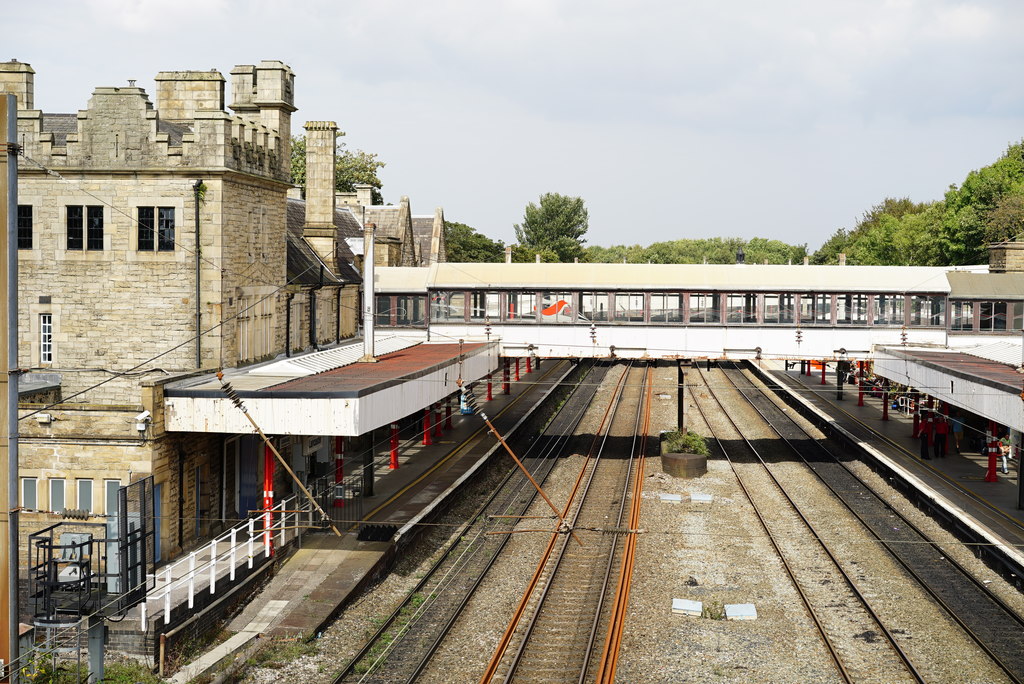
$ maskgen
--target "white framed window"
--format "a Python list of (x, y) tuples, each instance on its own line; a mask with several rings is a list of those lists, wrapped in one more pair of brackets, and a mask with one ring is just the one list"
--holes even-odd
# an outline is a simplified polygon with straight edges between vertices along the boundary
[(27, 509), (38, 509), (38, 495), (37, 478), (32, 478), (26, 477), (21, 479), (21, 506)]
[(44, 313), (39, 315), (39, 345), (40, 363), (53, 363), (53, 321), (51, 313)]
[(93, 509), (93, 480), (89, 479), (78, 479), (76, 483), (77, 497), (77, 509), (91, 512)]
[(62, 478), (51, 478), (49, 481), (49, 508), (51, 511), (58, 512), (66, 508), (65, 493), (65, 480)]
[(105, 513), (112, 516), (118, 512), (118, 491), (121, 487), (120, 480), (104, 480), (105, 494)]

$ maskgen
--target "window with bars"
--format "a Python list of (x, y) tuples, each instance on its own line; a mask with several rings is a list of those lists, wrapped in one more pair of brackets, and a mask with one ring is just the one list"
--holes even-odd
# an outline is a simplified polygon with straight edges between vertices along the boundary
[(33, 245), (33, 206), (29, 205), (17, 205), (17, 243), (18, 249), (32, 249)]
[(40, 363), (53, 363), (53, 325), (52, 314), (48, 313), (40, 314), (39, 321), (39, 357)]
[(138, 251), (173, 251), (175, 247), (175, 207), (138, 207), (137, 227), (138, 231)]
[(66, 223), (67, 232), (66, 237), (66, 249), (78, 251), (85, 249), (90, 250), (103, 250), (103, 242), (104, 220), (102, 206), (72, 206), (67, 206)]

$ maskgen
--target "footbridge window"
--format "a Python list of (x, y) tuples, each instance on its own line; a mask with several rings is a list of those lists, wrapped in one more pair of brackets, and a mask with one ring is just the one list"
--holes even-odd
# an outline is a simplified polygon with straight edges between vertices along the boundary
[(483, 292), (475, 291), (471, 293), (470, 310), (470, 320), (475, 322), (496, 321), (500, 319), (500, 292)]
[(727, 323), (735, 323), (752, 324), (757, 323), (757, 295), (749, 293), (747, 294), (727, 294)]
[(513, 321), (535, 322), (537, 315), (536, 307), (537, 303), (537, 295), (533, 292), (528, 292), (512, 291), (507, 294), (507, 298), (506, 321)]
[(1008, 321), (1007, 319), (1008, 307), (1006, 302), (981, 302), (979, 324), (981, 331), (1003, 331), (1007, 330)]
[(540, 308), (541, 322), (546, 324), (557, 323), (572, 323), (576, 318), (576, 308), (574, 304), (574, 294), (567, 292), (544, 292), (542, 298), (542, 303)]
[(904, 313), (905, 297), (902, 295), (876, 295), (875, 300), (875, 312), (874, 325), (905, 325)]
[(970, 331), (974, 329), (974, 303), (969, 301), (951, 301), (951, 329), (955, 331)]
[(836, 323), (842, 325), (867, 325), (868, 321), (868, 295), (841, 294), (836, 296)]
[(945, 298), (941, 296), (916, 295), (911, 297), (910, 324), (914, 326), (931, 326), (940, 327), (945, 325)]
[(614, 315), (614, 320), (622, 322), (643, 322), (645, 310), (644, 307), (644, 297), (643, 293), (616, 293), (614, 297), (615, 306)]
[(580, 294), (580, 304), (582, 316), (587, 320), (591, 322), (601, 322), (609, 320), (608, 316), (609, 296), (607, 292), (584, 292)]
[(690, 316), (689, 321), (692, 323), (718, 323), (720, 320), (720, 295), (716, 293), (693, 293), (689, 295), (689, 308)]
[(800, 314), (800, 323), (816, 325), (830, 325), (832, 322), (832, 294), (810, 293), (800, 295), (800, 302), (799, 306)]
[(394, 319), (397, 326), (424, 326), (426, 323), (426, 299), (424, 295), (420, 294), (415, 294), (411, 295), (396, 295), (393, 300), (394, 314)]
[(795, 295), (788, 293), (782, 293), (778, 294), (764, 294), (764, 323), (769, 324), (792, 324), (795, 320)]
[(682, 295), (676, 294), (652, 293), (650, 296), (650, 321), (653, 323), (673, 323), (682, 322), (683, 318), (683, 304)]
[(437, 291), (431, 294), (431, 320), (437, 322), (464, 322), (466, 315), (466, 293), (462, 291)]

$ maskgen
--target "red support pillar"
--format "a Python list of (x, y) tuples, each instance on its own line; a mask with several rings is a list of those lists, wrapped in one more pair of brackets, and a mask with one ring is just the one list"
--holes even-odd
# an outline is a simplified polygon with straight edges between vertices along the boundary
[(821, 379), (820, 384), (825, 386), (826, 382), (826, 364), (825, 360), (821, 360)]
[(810, 377), (812, 374), (812, 363), (810, 359), (808, 359), (806, 365), (806, 376)]
[(487, 401), (493, 401), (492, 384), (492, 374), (488, 372), (487, 376), (487, 380), (486, 387), (487, 391), (486, 398)]
[(444, 430), (451, 430), (453, 426), (452, 425), (452, 420), (451, 397), (445, 398), (445, 413)]
[(270, 555), (273, 555), (273, 537), (272, 533), (273, 521), (273, 516), (272, 509), (274, 505), (274, 498), (273, 485), (275, 466), (274, 454), (269, 444), (266, 444), (264, 451), (264, 499), (263, 503), (264, 517), (264, 527), (263, 538), (264, 544)]
[(887, 388), (883, 391), (882, 398), (882, 421), (888, 421), (889, 419), (888, 412), (889, 414), (889, 393)]
[(858, 406), (864, 406), (864, 385), (863, 381), (864, 369), (864, 365), (862, 361), (858, 361), (858, 373), (859, 378), (858, 387)]
[[(335, 485), (342, 485), (344, 478), (344, 436), (335, 436)], [(337, 489), (333, 504), (334, 507), (344, 507), (344, 497), (337, 497)]]
[(532, 372), (531, 357), (527, 355), (526, 360), (526, 368), (525, 370), (526, 374), (531, 374)]
[(988, 466), (984, 481), (989, 482), (997, 482), (998, 480), (996, 473), (997, 467), (997, 459), (1000, 446), (996, 436), (996, 427), (994, 421), (989, 421), (989, 431), (987, 443), (988, 445)]
[(502, 392), (505, 396), (510, 394), (509, 369), (509, 361), (506, 357), (503, 361), (503, 379)]
[(427, 446), (432, 446), (430, 416), (430, 408), (429, 406), (424, 409), (423, 422), (423, 432), (422, 445)]
[(398, 457), (399, 435), (398, 425), (395, 421), (391, 423), (390, 448), (390, 460), (389, 469), (393, 470), (399, 467)]
[(434, 420), (433, 437), (442, 437), (441, 418), (441, 407), (439, 402), (434, 404)]
[(514, 380), (519, 383), (520, 379), (520, 360), (518, 356), (515, 359), (514, 371), (515, 369), (514, 376)]

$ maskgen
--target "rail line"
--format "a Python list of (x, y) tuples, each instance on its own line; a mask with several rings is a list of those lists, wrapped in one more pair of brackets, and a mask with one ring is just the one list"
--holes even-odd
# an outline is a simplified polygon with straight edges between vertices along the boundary
[[(735, 409), (728, 411), (712, 385), (698, 369), (708, 396), (723, 419), (716, 427), (704, 405), (708, 403), (698, 392), (692, 393), (694, 403), (721, 451), (730, 463), (740, 486), (766, 532), (840, 675), (846, 683), (877, 677), (879, 667), (887, 666), (895, 678), (898, 671), (914, 681), (925, 681), (892, 633), (877, 614), (813, 523), (806, 517), (760, 452), (746, 436), (747, 429), (741, 429), (734, 418)], [(849, 632), (851, 623), (863, 626), (865, 631), (877, 627), (890, 648), (888, 662), (881, 662), (878, 648), (861, 649), (849, 639), (841, 641), (834, 635)], [(742, 463), (760, 464), (761, 468), (754, 470), (738, 467)], [(837, 602), (835, 594), (845, 586), (845, 598)], [(723, 433), (731, 430), (728, 441)]]
[[(508, 540), (509, 534), (490, 534), (509, 531), (516, 521), (515, 516), (524, 513), (534, 499), (536, 493), (519, 470), (512, 470), (470, 518), (441, 556), (375, 633), (334, 679), (335, 684), (343, 682), (412, 682), (422, 672)], [(523, 456), (524, 463), (536, 479), (543, 481), (554, 465), (583, 415), (607, 369), (606, 365), (591, 368), (577, 383), (572, 394), (564, 403), (538, 439), (534, 440)], [(562, 364), (553, 364), (542, 379), (555, 372)]]
[[(480, 682), (586, 681), (592, 677), (604, 682), (608, 672), (614, 673), (632, 566), (632, 551), (623, 538), (635, 537), (636, 527), (623, 527), (628, 501), (630, 525), (639, 513), (637, 467), (647, 441), (641, 438), (648, 428), (652, 368), (628, 366), (621, 375), (562, 514), (576, 532), (585, 532), (586, 547), (581, 549), (564, 534), (553, 534), (524, 595), (485, 671)], [(619, 589), (612, 602), (607, 600), (616, 560), (620, 561)], [(603, 626), (607, 628), (602, 651), (597, 651)]]
[[(857, 477), (846, 464), (845, 459), (858, 456), (851, 450), (830, 448), (812, 436), (779, 407), (767, 390), (752, 381), (751, 376), (736, 369), (724, 371), (738, 391), (807, 464), (831, 492), (836, 496), (891, 555), (1013, 682), (1024, 681), (1024, 619), (971, 573), (953, 559), (909, 520), (894, 510)], [(734, 381), (738, 377), (744, 378), (742, 385)]]

